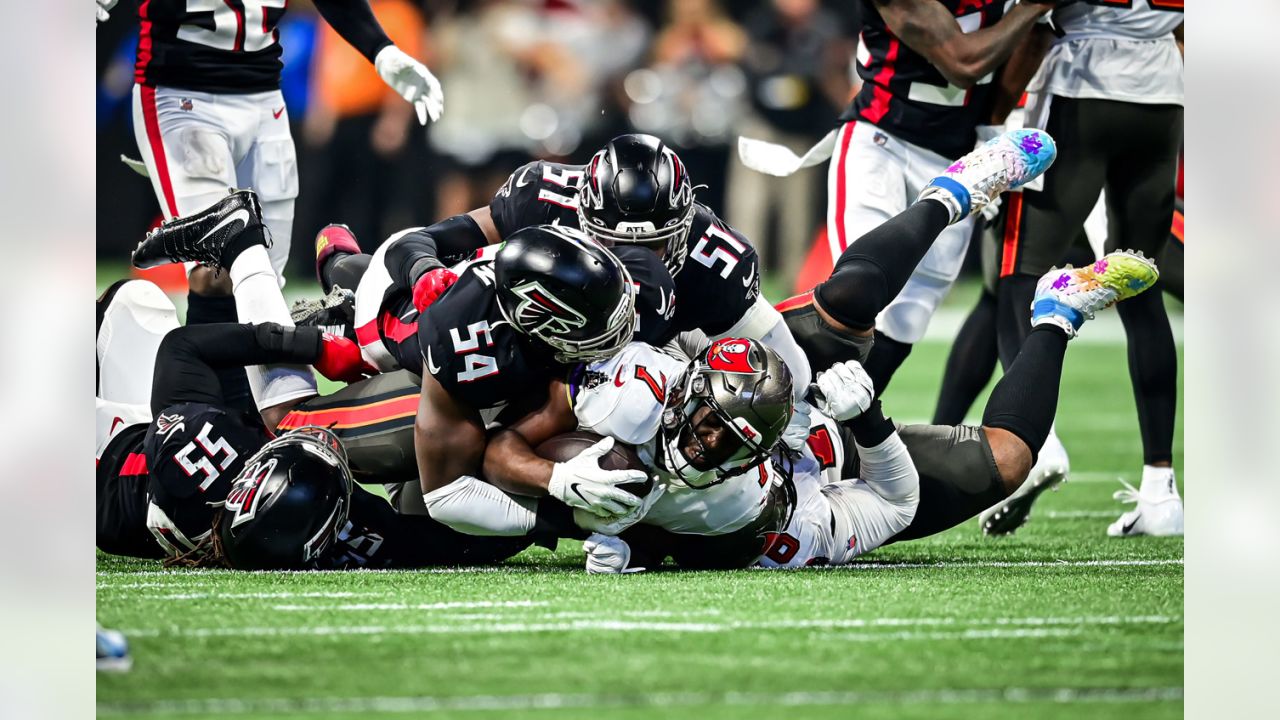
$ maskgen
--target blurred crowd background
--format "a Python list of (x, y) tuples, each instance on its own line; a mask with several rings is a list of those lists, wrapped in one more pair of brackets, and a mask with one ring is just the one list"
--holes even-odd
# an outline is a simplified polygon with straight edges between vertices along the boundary
[[(766, 266), (794, 278), (817, 232), (825, 226), (825, 167), (814, 168), (784, 182), (749, 171), (736, 160), (736, 137), (745, 134), (804, 150), (830, 130), (853, 92), (858, 3), (825, 0), (371, 0), (372, 8), (394, 42), (430, 67), (445, 88), (445, 113), (440, 122), (421, 128), (410, 106), (390, 93), (370, 64), (322, 22), (309, 1), (292, 2), (279, 30), (284, 62), (282, 85), (298, 153), (300, 183), (290, 276), (310, 276), (309, 238), (328, 222), (345, 222), (370, 252), (390, 232), (484, 206), (512, 170), (532, 158), (582, 163), (609, 138), (631, 130), (656, 134), (678, 150), (699, 189), (696, 196), (756, 242)], [(99, 260), (126, 262), (130, 249), (162, 217), (149, 183), (120, 161), (120, 156), (137, 157), (130, 104), (138, 26), (135, 13), (117, 12), (97, 30), (97, 239)]]

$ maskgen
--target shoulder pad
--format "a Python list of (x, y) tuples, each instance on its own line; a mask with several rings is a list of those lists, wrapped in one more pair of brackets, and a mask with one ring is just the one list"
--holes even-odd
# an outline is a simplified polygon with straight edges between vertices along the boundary
[(602, 435), (611, 436), (624, 443), (639, 445), (649, 441), (655, 436), (660, 426), (667, 388), (683, 368), (683, 364), (642, 343), (633, 343), (612, 359), (576, 369), (569, 385), (570, 399), (581, 428)]

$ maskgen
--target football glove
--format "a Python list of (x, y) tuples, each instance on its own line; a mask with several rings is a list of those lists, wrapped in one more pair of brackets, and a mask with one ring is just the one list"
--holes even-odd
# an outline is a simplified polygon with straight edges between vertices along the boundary
[(619, 518), (642, 504), (641, 497), (615, 487), (619, 484), (643, 481), (647, 473), (637, 470), (606, 470), (599, 467), (599, 460), (613, 448), (614, 441), (613, 437), (605, 437), (570, 460), (554, 464), (548, 487), (549, 493), (572, 508), (584, 510), (596, 516), (608, 519)]
[(655, 482), (654, 488), (644, 498), (640, 505), (624, 515), (616, 518), (601, 518), (583, 510), (573, 510), (574, 522), (581, 528), (601, 535), (612, 536), (617, 536), (644, 518), (655, 503), (666, 492), (666, 486), (660, 482)]
[(412, 300), (416, 309), (421, 313), (444, 293), (450, 287), (457, 282), (458, 277), (451, 269), (440, 267), (424, 273), (414, 285), (412, 295)]
[(798, 452), (802, 450), (807, 440), (810, 430), (810, 412), (811, 406), (805, 402), (800, 402), (795, 404), (792, 415), (782, 434), (782, 439), (784, 443), (790, 450)]
[(861, 364), (855, 359), (834, 364), (829, 370), (818, 373), (816, 381), (820, 396), (815, 397), (815, 404), (823, 413), (840, 422), (852, 419), (863, 413), (871, 404), (875, 396), (873, 382)]
[(386, 84), (407, 101), (414, 105), (420, 124), (425, 125), (429, 117), (433, 122), (439, 119), (443, 112), (443, 93), (440, 83), (427, 67), (399, 49), (394, 44), (384, 47), (375, 57), (374, 62), (376, 71)]
[(313, 366), (325, 378), (338, 382), (349, 383), (359, 381), (375, 370), (364, 362), (359, 344), (345, 337), (323, 332), (319, 356)]
[(588, 574), (627, 574), (645, 571), (643, 567), (632, 568), (628, 567), (631, 555), (630, 547), (625, 541), (619, 538), (600, 534), (593, 534), (583, 543), (583, 547), (586, 552), (586, 570)]
[(109, 12), (117, 4), (118, 0), (96, 0), (97, 4), (96, 14), (98, 23), (107, 21), (109, 18)]

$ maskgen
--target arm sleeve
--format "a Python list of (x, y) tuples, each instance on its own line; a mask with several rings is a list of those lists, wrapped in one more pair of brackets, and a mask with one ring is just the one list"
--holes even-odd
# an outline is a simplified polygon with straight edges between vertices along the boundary
[(396, 287), (412, 292), (413, 285), (428, 271), (460, 262), (488, 243), (483, 232), (471, 215), (463, 214), (445, 219), (425, 228), (412, 230), (391, 241), (385, 256), (386, 267)]
[(861, 464), (861, 482), (846, 480), (822, 487), (821, 492), (829, 502), (835, 522), (835, 548), (845, 548), (845, 554), (838, 562), (847, 562), (856, 556), (879, 547), (908, 526), (914, 518), (919, 499), (919, 476), (905, 445), (895, 432), (879, 445), (869, 448), (855, 445)]
[(793, 337), (781, 314), (762, 296), (757, 296), (754, 303), (736, 324), (725, 333), (717, 335), (714, 339), (733, 336), (753, 338), (759, 340), (779, 354), (786, 363), (791, 371), (793, 379), (793, 396), (796, 403), (802, 402), (812, 380), (812, 373), (808, 359)]
[(314, 0), (314, 5), (326, 22), (345, 40), (371, 62), (380, 50), (392, 43), (374, 15), (368, 0)]

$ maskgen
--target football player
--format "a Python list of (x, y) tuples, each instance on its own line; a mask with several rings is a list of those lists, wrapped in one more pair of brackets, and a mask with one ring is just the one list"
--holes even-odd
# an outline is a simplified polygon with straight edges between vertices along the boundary
[[(863, 0), (856, 68), (863, 85), (840, 117), (841, 126), (800, 160), (787, 151), (746, 139), (740, 141), (744, 162), (773, 175), (785, 175), (831, 157), (828, 167), (827, 231), (833, 262), (852, 247), (853, 241), (902, 212), (950, 163), (999, 131), (989, 125), (1001, 84), (993, 80), (1025, 34), (1054, 7), (1052, 1), (1009, 3), (1000, 0)], [(876, 323), (876, 344), (866, 366), (880, 392), (925, 332), (929, 321), (961, 270), (973, 224), (964, 218), (943, 232), (911, 275), (909, 282), (884, 308)], [(778, 155), (797, 162), (775, 162)]]
[[(115, 285), (99, 302), (99, 350), (104, 376), (99, 388), (137, 387), (114, 378), (123, 372), (146, 373), (155, 368), (149, 408), (133, 405), (126, 416), (109, 415), (137, 394), (111, 392), (99, 401), (98, 544), (105, 551), (148, 557), (165, 555), (202, 559), (210, 548), (224, 547), (239, 566), (290, 561), (288, 565), (416, 565), (488, 560), (516, 553), (528, 542), (473, 542), (426, 518), (402, 518), (383, 500), (349, 485), (353, 476), (346, 447), (360, 448), (364, 474), (370, 482), (417, 475), (411, 457), (386, 457), (388, 435), (411, 435), (409, 416), (418, 403), (416, 379), (407, 373), (384, 375), (308, 406), (316, 388), (266, 383), (259, 389), (258, 408), (238, 406), (224, 397), (215, 372), (220, 367), (283, 363), (309, 364), (334, 377), (360, 357), (358, 348), (348, 340), (326, 336), (318, 328), (292, 328), (261, 235), (261, 222), (251, 193), (239, 193), (218, 205), (237, 208), (232, 222), (220, 223), (222, 246), (209, 248), (209, 236), (183, 236), (176, 221), (141, 244), (134, 258), (141, 266), (155, 262), (166, 238), (195, 237), (208, 241), (171, 256), (173, 261), (194, 260), (229, 269), (242, 316), (259, 324), (211, 324), (173, 328), (171, 307), (155, 287), (137, 280)], [(318, 492), (319, 487), (331, 501), (304, 509), (284, 498)], [(291, 535), (297, 543), (257, 545), (262, 537), (286, 537), (289, 526), (311, 532)], [(288, 431), (323, 420), (333, 429), (286, 432), (273, 442), (271, 429)], [(325, 460), (297, 478), (290, 474), (319, 451)], [(213, 529), (223, 500), (231, 512), (220, 536)], [(120, 363), (111, 350), (125, 353), (130, 363)]]
[[(1012, 210), (1016, 219), (1006, 237), (998, 291), (1001, 318), (998, 329), (1002, 361), (1025, 334), (1027, 309), (1041, 272), (1060, 261), (1105, 188), (1108, 220), (1107, 249), (1122, 243), (1155, 257), (1165, 248), (1175, 210), (1175, 185), (1183, 122), (1182, 0), (1142, 0), (1126, 3), (1081, 2), (1054, 11), (1053, 21), (1061, 36), (1043, 32), (1044, 63), (1029, 86), (1028, 119), (1053, 130), (1070, 150), (1066, 163), (1045, 175), (1043, 191), (1024, 193)], [(1128, 341), (1130, 374), (1143, 446), (1143, 467), (1140, 488), (1118, 491), (1117, 498), (1137, 505), (1106, 529), (1110, 536), (1183, 534), (1183, 507), (1172, 466), (1177, 394), (1177, 351), (1161, 293), (1151, 293), (1118, 308)], [(1024, 517), (1035, 495), (1010, 508), (1015, 517)], [(1150, 68), (1144, 72), (1127, 72), (1127, 68)]]
[[(424, 369), (414, 428), (418, 476), (423, 494), (477, 472), (486, 439), (486, 427), (510, 402), (522, 412), (537, 404), (548, 379), (564, 369), (565, 364), (609, 357), (632, 339), (635, 325), (635, 290), (625, 266), (616, 257), (583, 234), (568, 227), (530, 227), (513, 234), (497, 252), (459, 266), (459, 278), (446, 295), (428, 307), (412, 331), (418, 369)], [(163, 225), (140, 244), (133, 261), (140, 267), (191, 260), (228, 268), (234, 284), (241, 276), (242, 254), (262, 254), (265, 241), (251, 193), (239, 192), (205, 212)], [(620, 500), (628, 509), (640, 500), (626, 493)], [(283, 393), (280, 383), (269, 388), (278, 399)], [(359, 371), (359, 354), (347, 369)]]
[[(583, 166), (537, 161), (517, 169), (496, 193), (489, 206), (391, 237), (372, 259), (359, 253), (358, 245), (345, 228), (327, 227), (317, 240), (317, 271), (323, 285), (357, 286), (356, 325), (364, 330), (360, 340), (370, 364), (379, 365), (388, 356), (383, 346), (395, 345), (397, 324), (378, 321), (379, 313), (388, 314), (386, 298), (396, 296), (407, 309), (408, 297), (420, 311), (454, 281), (455, 274), (446, 267), (527, 227), (547, 224), (579, 229), (625, 257), (624, 247), (635, 246), (653, 251), (661, 259), (674, 281), (674, 291), (659, 293), (640, 277), (640, 340), (660, 346), (678, 332), (698, 329), (712, 337), (741, 336), (759, 339), (782, 356), (803, 388), (810, 380), (808, 361), (778, 313), (759, 293), (759, 260), (750, 242), (695, 199), (693, 182), (676, 153), (654, 136), (633, 134), (615, 137)], [(797, 395), (798, 416), (786, 434), (789, 446), (799, 449), (807, 431), (806, 406)], [(651, 314), (662, 319), (655, 321), (645, 319)]]

